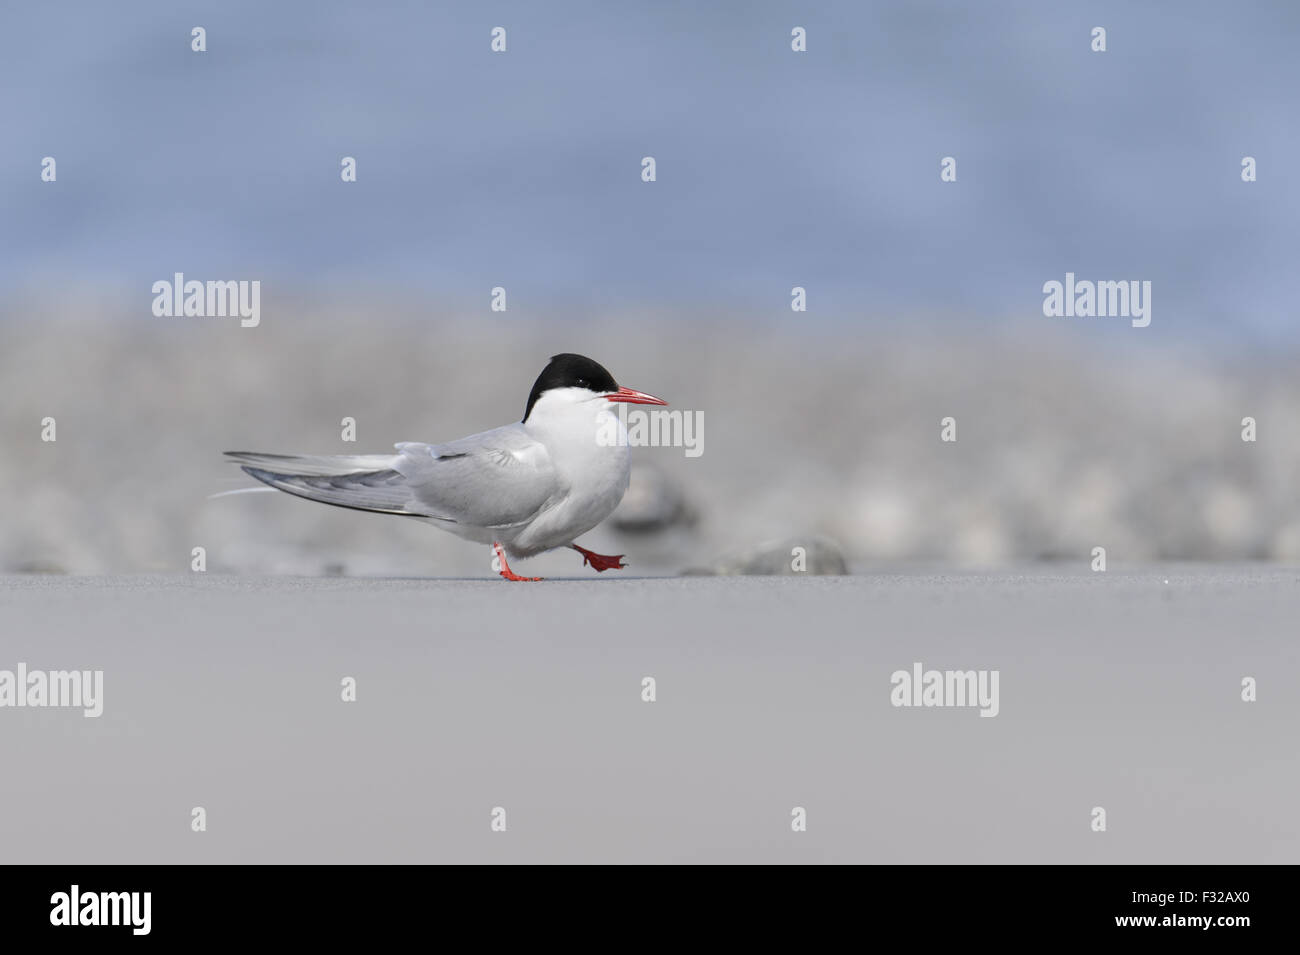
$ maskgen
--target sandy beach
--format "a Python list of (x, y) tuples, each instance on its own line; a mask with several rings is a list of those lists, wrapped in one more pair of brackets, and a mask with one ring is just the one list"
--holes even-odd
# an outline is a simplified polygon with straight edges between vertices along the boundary
[[(808, 578), (608, 578), (512, 585), (493, 579), (322, 579), (204, 575), (0, 578), (1, 667), (103, 669), (103, 715), (30, 707), (0, 713), (0, 758), (9, 768), (0, 840), (7, 862), (868, 862), (1295, 863), (1300, 857), (1294, 729), (1300, 719), (1294, 622), (1300, 615), (1300, 570), (1173, 565), (1096, 575), (1031, 567), (995, 574), (916, 573)], [(994, 719), (973, 709), (892, 706), (891, 674), (914, 666), (999, 671), (1000, 703)], [(1258, 701), (1242, 702), (1241, 680), (1258, 680)], [(206, 809), (207, 831), (191, 832), (192, 808)], [(1091, 831), (1094, 807), (1107, 810), (1107, 831)], [(790, 830), (795, 807), (806, 810), (807, 831)], [(491, 831), (492, 811), (506, 809), (506, 832)], [(356, 701), (341, 700), (344, 677), (356, 680)], [(655, 702), (642, 701), (644, 677), (655, 678)]]

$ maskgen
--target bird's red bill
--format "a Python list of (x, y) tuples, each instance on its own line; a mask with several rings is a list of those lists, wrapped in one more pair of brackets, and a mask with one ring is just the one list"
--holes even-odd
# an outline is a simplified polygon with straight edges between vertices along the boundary
[(616, 393), (607, 395), (607, 399), (612, 402), (619, 402), (639, 404), (662, 405), (668, 405), (667, 401), (654, 396), (621, 386)]

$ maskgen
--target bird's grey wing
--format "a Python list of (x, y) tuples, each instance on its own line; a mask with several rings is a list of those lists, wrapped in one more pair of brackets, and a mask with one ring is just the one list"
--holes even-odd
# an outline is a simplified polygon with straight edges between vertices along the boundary
[(515, 526), (533, 519), (562, 489), (547, 449), (515, 424), (440, 445), (403, 443), (396, 446), (400, 453), (393, 467), (403, 475), (412, 500), (406, 507), (433, 518), (486, 528)]
[(402, 477), (393, 467), (399, 455), (297, 455), (250, 452), (225, 452), (228, 458), (241, 465), (246, 473), (269, 486), (306, 499), (347, 508), (408, 516), (424, 516), (409, 509), (410, 495)]

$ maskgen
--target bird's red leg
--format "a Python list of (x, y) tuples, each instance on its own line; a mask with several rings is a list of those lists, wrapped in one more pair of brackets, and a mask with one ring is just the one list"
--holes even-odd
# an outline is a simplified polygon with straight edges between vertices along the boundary
[(597, 554), (576, 544), (568, 545), (583, 555), (585, 565), (589, 565), (598, 572), (610, 569), (622, 569), (627, 566), (621, 562), (624, 555), (608, 556)]
[(511, 571), (508, 565), (504, 549), (499, 542), (494, 542), (492, 546), (494, 554), (499, 562), (499, 574), (505, 579), (509, 581), (540, 581), (544, 578), (536, 577), (530, 577), (520, 576)]

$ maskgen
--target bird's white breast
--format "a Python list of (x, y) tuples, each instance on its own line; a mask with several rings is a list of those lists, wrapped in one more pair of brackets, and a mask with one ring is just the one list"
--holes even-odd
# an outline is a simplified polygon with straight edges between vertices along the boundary
[(610, 516), (628, 488), (630, 468), (626, 434), (612, 404), (586, 390), (572, 389), (577, 395), (570, 395), (567, 389), (545, 394), (535, 406), (524, 426), (546, 449), (558, 480), (556, 498), (507, 545), (510, 552), (525, 556), (569, 543)]

